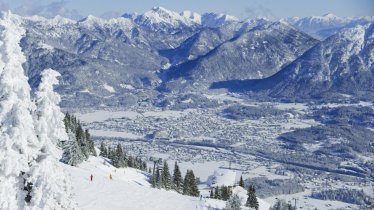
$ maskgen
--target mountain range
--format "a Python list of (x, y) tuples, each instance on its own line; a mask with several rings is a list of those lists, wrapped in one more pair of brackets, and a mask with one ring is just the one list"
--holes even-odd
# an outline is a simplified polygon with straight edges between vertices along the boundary
[(368, 99), (372, 98), (374, 90), (374, 68), (373, 64), (374, 60), (374, 38), (373, 34), (374, 24), (361, 25), (345, 30), (330, 37), (316, 45), (294, 61), (275, 74), (263, 80), (242, 80), (219, 82), (212, 85), (215, 88), (225, 87), (235, 91), (265, 91), (271, 96), (288, 98), (292, 97), (305, 98), (320, 98), (325, 96), (332, 97), (337, 94), (367, 98)]
[(207, 13), (202, 15), (189, 11), (177, 13), (158, 6), (143, 14), (125, 14), (120, 17), (108, 20), (90, 16), (79, 21), (75, 21), (59, 16), (49, 19), (36, 16), (19, 18), (27, 32), (20, 44), (27, 58), (25, 68), (31, 85), (34, 89), (39, 82), (40, 72), (46, 68), (54, 68), (62, 74), (62, 81), (57, 90), (62, 96), (62, 107), (125, 106), (174, 93), (204, 93), (213, 89), (222, 88), (232, 91), (264, 93), (271, 97), (295, 97), (300, 98), (323, 97), (328, 92), (365, 96), (373, 90), (373, 17), (341, 18), (330, 14), (319, 17), (292, 18), (273, 21), (261, 18), (242, 20), (225, 14)]

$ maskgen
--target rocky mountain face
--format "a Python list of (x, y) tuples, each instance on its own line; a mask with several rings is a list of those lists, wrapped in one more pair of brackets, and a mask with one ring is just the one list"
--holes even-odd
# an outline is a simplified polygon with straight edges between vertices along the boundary
[(290, 64), (277, 73), (265, 79), (253, 80), (229, 81), (213, 84), (211, 88), (227, 88), (233, 91), (254, 91), (265, 92), (271, 96), (291, 99), (332, 98), (340, 96), (349, 97), (363, 97), (367, 99), (372, 98), (374, 90), (374, 24), (359, 25), (343, 31), (326, 39), (309, 50)]
[(278, 71), (285, 65), (291, 62), (301, 55), (307, 50), (319, 42), (318, 41), (286, 24), (281, 22), (276, 22), (260, 25), (229, 40), (219, 45), (208, 53), (193, 60), (182, 63), (164, 71), (166, 80), (165, 87), (169, 90), (192, 88), (203, 89), (210, 86), (213, 82), (224, 81), (232, 79), (261, 79), (272, 75)]
[(352, 95), (373, 93), (374, 89), (374, 24), (367, 24), (348, 29), (329, 38), (317, 45), (284, 69), (268, 79), (276, 84), (271, 90), (271, 95), (278, 96), (284, 96), (317, 97), (326, 92), (333, 92)]
[(237, 37), (246, 32), (256, 27), (272, 23), (264, 19), (251, 19), (241, 22), (228, 22), (228, 23), (216, 28), (211, 28), (209, 27), (203, 28), (185, 41), (178, 47), (176, 48), (160, 51), (160, 54), (168, 58), (173, 66), (183, 63), (190, 60), (193, 60), (208, 53), (220, 45), (232, 39)]
[[(225, 87), (227, 82), (238, 80), (229, 90), (237, 88), (244, 89), (248, 86), (240, 84), (249, 79), (257, 79), (262, 82), (263, 88), (271, 78), (276, 78), (279, 91), (272, 89), (271, 96), (288, 96), (292, 88), (287, 82), (296, 82), (295, 78), (289, 77), (288, 73), (276, 73), (279, 71), (292, 73), (296, 63), (301, 66), (297, 72), (309, 72), (313, 68), (324, 72), (315, 74), (335, 80), (340, 74), (353, 77), (341, 77), (345, 84), (365, 85), (365, 90), (372, 85), (372, 80), (363, 79), (368, 77), (371, 70), (372, 48), (370, 33), (371, 27), (365, 28), (359, 37), (359, 32), (343, 35), (344, 33), (330, 37), (321, 43), (312, 37), (315, 30), (314, 26), (306, 30), (306, 20), (298, 19), (288, 20), (291, 24), (281, 20), (273, 22), (265, 19), (254, 19), (241, 21), (234, 17), (223, 14), (209, 13), (201, 15), (190, 11), (177, 13), (158, 6), (143, 14), (125, 14), (121, 17), (108, 20), (90, 16), (79, 21), (75, 21), (60, 17), (49, 19), (38, 17), (19, 17), (27, 33), (20, 43), (28, 60), (24, 65), (32, 87), (36, 87), (39, 82), (40, 72), (46, 68), (53, 68), (62, 74), (61, 84), (57, 89), (62, 96), (62, 106), (74, 107), (117, 106), (126, 106), (144, 101), (152, 100), (165, 91), (174, 93), (203, 92), (209, 91), (209, 87)], [(327, 17), (333, 25), (320, 23), (319, 31), (325, 28), (347, 27), (361, 21), (347, 23), (331, 16)], [(330, 85), (334, 90), (349, 89), (337, 84), (343, 84), (339, 81)], [(296, 88), (302, 95), (317, 94), (300, 88)], [(351, 39), (364, 36), (356, 42)], [(357, 73), (344, 74), (353, 70)], [(261, 80), (268, 77), (269, 80)]]
[(133, 100), (137, 100), (135, 94), (130, 93), (136, 89), (151, 89), (157, 86), (160, 81), (155, 73), (168, 61), (162, 57), (152, 52), (153, 46), (139, 31), (133, 22), (122, 18), (106, 21), (91, 17), (89, 17), (76, 23), (59, 17), (51, 20), (39, 19), (23, 19), (27, 32), (21, 44), (27, 57), (25, 68), (29, 76), (31, 85), (35, 87), (38, 82), (40, 72), (46, 68), (52, 68), (58, 70), (62, 75), (62, 83), (58, 89), (63, 97), (63, 106), (96, 106), (102, 104), (116, 105), (126, 104)]

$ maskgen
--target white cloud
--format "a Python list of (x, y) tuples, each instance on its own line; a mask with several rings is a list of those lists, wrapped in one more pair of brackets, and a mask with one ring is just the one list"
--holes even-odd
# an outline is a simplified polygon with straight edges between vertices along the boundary
[(271, 9), (270, 9), (266, 7), (261, 4), (255, 4), (254, 6), (248, 7), (244, 9), (244, 13), (243, 13), (240, 15), (244, 17), (242, 18), (249, 18), (264, 17), (269, 19), (273, 19), (276, 18), (274, 14)]
[(19, 6), (12, 8), (3, 0), (0, 0), (0, 10), (4, 11), (10, 9), (15, 13), (20, 15), (25, 16), (39, 15), (47, 17), (53, 17), (57, 15), (58, 15), (73, 19), (81, 19), (82, 17), (77, 10), (73, 9), (69, 9), (67, 6), (67, 1), (65, 0), (59, 0), (53, 1), (50, 3), (44, 4), (45, 1), (39, 0), (22, 0), (20, 4), (22, 6)]

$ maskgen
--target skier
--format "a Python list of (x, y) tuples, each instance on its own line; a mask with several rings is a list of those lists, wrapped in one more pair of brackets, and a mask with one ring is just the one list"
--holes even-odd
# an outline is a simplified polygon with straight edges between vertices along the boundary
[(91, 183), (93, 179), (93, 175), (91, 173), (90, 177)]
[(112, 174), (109, 175), (110, 180), (112, 180)]

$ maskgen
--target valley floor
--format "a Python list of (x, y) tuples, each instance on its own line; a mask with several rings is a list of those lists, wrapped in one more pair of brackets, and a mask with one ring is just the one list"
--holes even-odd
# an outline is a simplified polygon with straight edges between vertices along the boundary
[[(269, 102), (259, 102), (233, 95), (210, 95), (206, 97), (218, 106), (207, 108), (199, 108), (189, 104), (188, 108), (163, 109), (151, 106), (137, 106), (127, 109), (113, 109), (109, 108), (76, 110), (75, 114), (90, 131), (97, 146), (102, 142), (109, 146), (122, 145), (127, 154), (139, 157), (148, 161), (148, 167), (153, 167), (153, 160), (166, 159), (171, 167), (177, 160), (184, 174), (187, 169), (192, 169), (202, 182), (201, 186), (203, 195), (207, 195), (209, 188), (206, 181), (216, 170), (229, 169), (236, 172), (236, 182), (242, 177), (249, 183), (256, 183), (257, 195), (271, 204), (280, 198), (293, 203), (296, 199), (298, 207), (305, 209), (362, 209), (359, 205), (367, 199), (374, 199), (372, 172), (373, 153), (365, 150), (368, 141), (367, 132), (372, 131), (372, 115), (373, 103), (365, 102), (348, 102), (333, 104), (316, 104)], [(321, 198), (312, 194), (327, 192), (331, 197), (342, 192), (348, 194), (343, 198), (335, 199)], [(304, 131), (293, 135), (296, 143), (279, 138), (282, 134), (291, 133), (298, 130)], [(198, 199), (190, 206), (203, 206)], [(344, 115), (351, 116), (353, 121), (347, 123)], [(331, 124), (330, 120), (334, 120), (335, 124)], [(167, 197), (171, 192), (165, 192)], [(352, 122), (359, 124), (352, 126)], [(104, 169), (107, 174), (109, 169)]]

